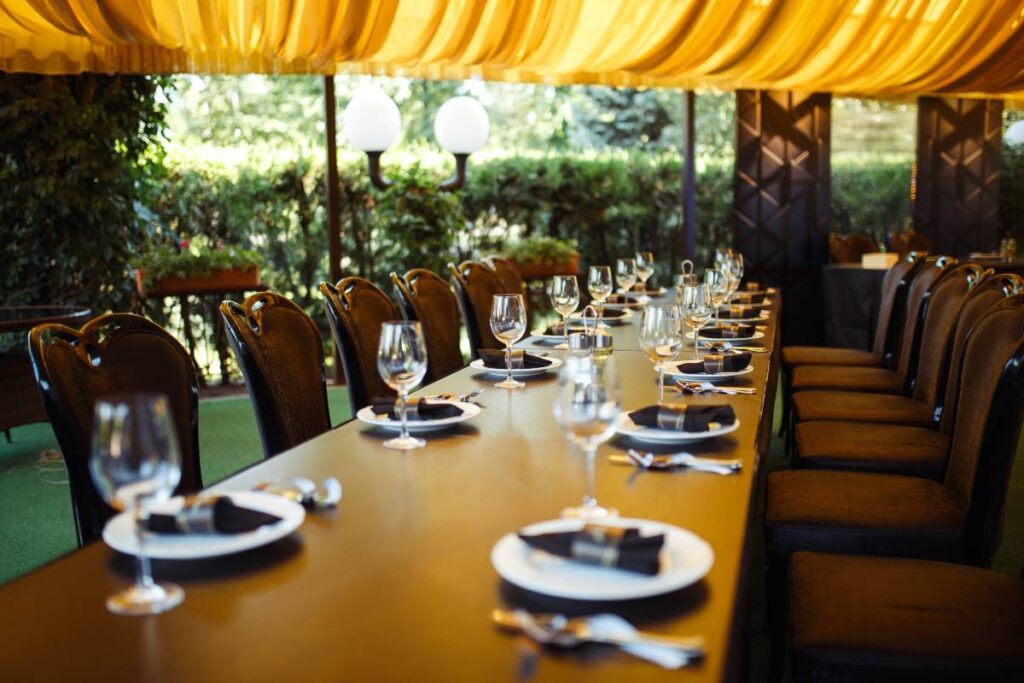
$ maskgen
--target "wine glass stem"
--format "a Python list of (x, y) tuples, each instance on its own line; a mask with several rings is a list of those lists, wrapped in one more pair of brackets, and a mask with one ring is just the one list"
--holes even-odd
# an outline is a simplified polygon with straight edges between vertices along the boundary
[(507, 375), (507, 381), (511, 384), (513, 380), (512, 372), (511, 355), (512, 348), (510, 343), (506, 343), (506, 353)]
[(567, 314), (561, 314), (563, 326), (563, 342), (568, 349), (568, 319)]
[(664, 402), (664, 364), (659, 363), (658, 367), (659, 373), (659, 402)]
[(135, 503), (135, 528), (138, 547), (136, 585), (137, 589), (144, 590), (151, 588), (154, 584), (151, 572), (151, 567), (146, 548), (146, 541), (148, 534), (146, 527), (149, 517), (149, 513), (139, 501)]
[(694, 345), (695, 349), (694, 356), (695, 360), (699, 360), (699, 333), (701, 328), (698, 324), (694, 331)]
[(401, 428), (401, 439), (408, 439), (409, 435), (407, 427), (407, 392), (402, 390), (399, 394), (398, 409)]
[(597, 507), (597, 502), (595, 490), (595, 467), (596, 445), (590, 445), (585, 448), (586, 468), (587, 483), (586, 488), (586, 492), (583, 498), (583, 506), (587, 508), (592, 508)]

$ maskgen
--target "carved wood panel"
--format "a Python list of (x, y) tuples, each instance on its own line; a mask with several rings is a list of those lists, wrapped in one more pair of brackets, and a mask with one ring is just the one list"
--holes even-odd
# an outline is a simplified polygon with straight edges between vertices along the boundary
[(935, 253), (963, 256), (975, 251), (993, 251), (999, 246), (999, 185), (1002, 133), (1002, 101), (928, 97), (918, 99), (917, 165), (916, 194), (913, 207), (915, 229), (928, 237), (933, 243)]
[(830, 225), (830, 95), (826, 93), (809, 93), (737, 90), (737, 154), (734, 179), (734, 246), (743, 253), (749, 279), (781, 287), (785, 301), (782, 321), (784, 343), (817, 343), (822, 336), (821, 267), (827, 262)]

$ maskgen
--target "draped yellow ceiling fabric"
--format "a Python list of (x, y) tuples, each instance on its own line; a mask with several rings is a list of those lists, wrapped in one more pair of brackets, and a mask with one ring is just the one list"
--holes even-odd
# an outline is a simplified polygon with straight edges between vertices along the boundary
[(361, 73), (445, 79), (480, 78), (513, 82), (596, 83), (607, 85), (787, 89), (889, 97), (951, 93), (1018, 98), (1024, 95), (1024, 0), (351, 0), (0, 0), (0, 70), (59, 74), (85, 71), (143, 73)]

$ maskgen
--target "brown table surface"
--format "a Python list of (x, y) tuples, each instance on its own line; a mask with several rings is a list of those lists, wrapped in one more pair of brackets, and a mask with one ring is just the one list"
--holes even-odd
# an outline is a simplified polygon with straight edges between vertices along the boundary
[[(603, 446), (598, 457), (597, 487), (600, 503), (618, 508), (624, 516), (655, 519), (685, 527), (710, 542), (716, 562), (704, 581), (676, 593), (629, 603), (582, 603), (529, 594), (503, 582), (490, 565), (489, 553), (498, 538), (527, 524), (553, 518), (582, 495), (585, 479), (583, 457), (569, 445), (550, 413), (556, 380), (549, 376), (529, 381), (528, 388), (509, 392), (490, 387), (495, 380), (467, 368), (425, 389), (422, 394), (485, 387), (483, 414), (467, 425), (429, 438), (428, 448), (405, 454), (384, 450), (381, 434), (354, 421), (224, 481), (216, 489), (245, 489), (258, 482), (296, 473), (315, 479), (335, 475), (344, 483), (344, 498), (336, 512), (310, 513), (299, 533), (269, 546), (220, 560), (155, 563), (156, 577), (180, 582), (186, 589), (185, 603), (166, 614), (138, 619), (107, 613), (103, 599), (130, 579), (134, 563), (97, 542), (0, 589), (0, 670), (6, 680), (186, 680), (513, 681), (530, 665), (535, 681), (715, 681), (737, 677), (745, 652), (747, 541), (761, 449), (770, 426), (777, 354), (755, 354), (747, 384), (760, 389), (756, 396), (686, 398), (691, 403), (730, 401), (742, 425), (731, 435), (691, 448), (695, 452), (743, 458), (744, 469), (732, 477), (693, 472), (642, 472), (608, 463), (606, 456), (627, 446), (617, 440)], [(531, 657), (534, 648), (520, 637), (496, 630), (489, 621), (490, 609), (504, 605), (579, 613), (616, 611), (646, 630), (682, 635), (702, 634), (709, 654), (702, 662), (680, 671), (668, 671), (601, 645)], [(637, 327), (633, 324), (613, 328), (627, 411), (657, 401), (656, 375), (644, 354), (633, 350)], [(777, 301), (764, 342), (776, 341)]]

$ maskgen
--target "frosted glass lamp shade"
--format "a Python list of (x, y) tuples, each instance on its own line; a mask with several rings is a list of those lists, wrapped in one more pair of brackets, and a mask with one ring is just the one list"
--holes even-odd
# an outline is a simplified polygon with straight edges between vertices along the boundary
[(389, 148), (397, 139), (401, 130), (401, 117), (397, 106), (391, 98), (378, 87), (367, 87), (357, 91), (348, 104), (343, 115), (346, 133), (353, 146), (365, 152), (382, 152)]
[(1016, 145), (1024, 144), (1024, 119), (1011, 124), (1006, 131), (1004, 140), (1009, 144)]
[(484, 146), (489, 135), (489, 120), (485, 109), (478, 101), (470, 97), (459, 96), (446, 101), (438, 110), (434, 124), (435, 137), (442, 148), (454, 154), (472, 154)]

